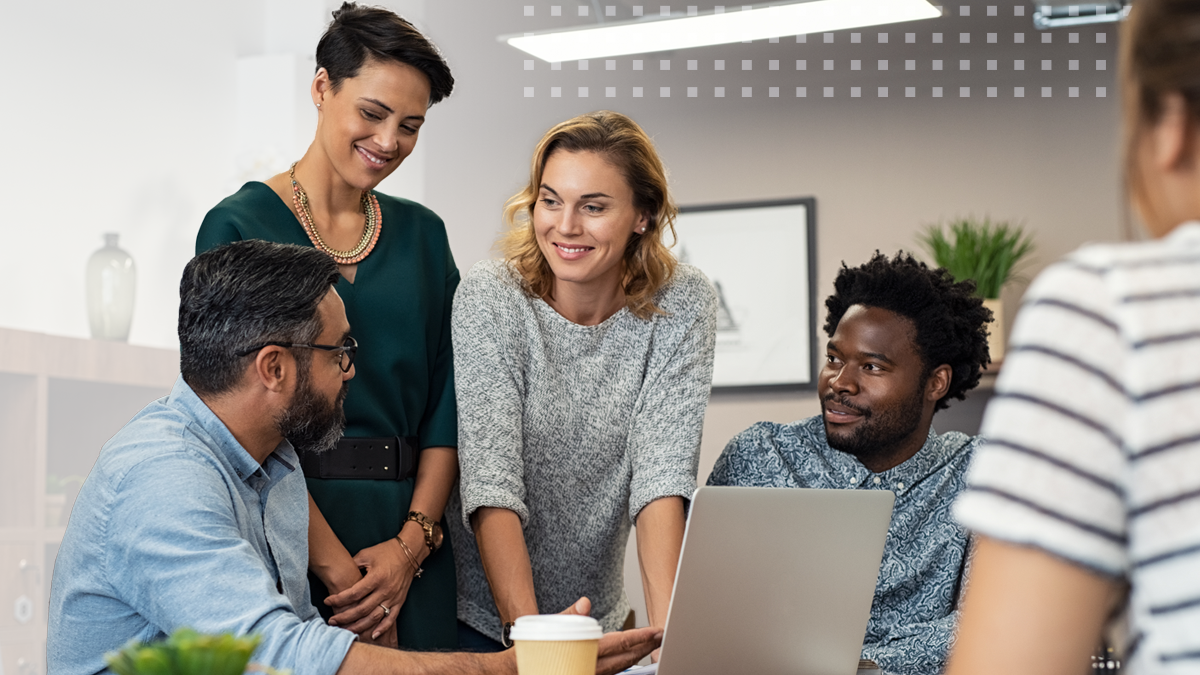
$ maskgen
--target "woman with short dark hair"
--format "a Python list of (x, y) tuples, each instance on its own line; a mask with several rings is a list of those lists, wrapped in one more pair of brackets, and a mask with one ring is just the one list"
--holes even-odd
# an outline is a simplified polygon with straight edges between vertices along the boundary
[(413, 26), (390, 11), (344, 3), (317, 46), (311, 96), (317, 111), (317, 135), (306, 153), (290, 169), (263, 182), (249, 182), (206, 214), (197, 239), (197, 253), (236, 239), (260, 239), (315, 247), (333, 258), (346, 281), (338, 287), (358, 344), (357, 376), (345, 401), (346, 437), (334, 450), (304, 459), (310, 494), (310, 573), (314, 602), (331, 623), (389, 643), (393, 624), (400, 646), (418, 649), (456, 648), (455, 571), (450, 545), (442, 546), (443, 511), (457, 474), (457, 434), (449, 324), (451, 303), (459, 278), (442, 221), (422, 205), (373, 191), (413, 150), (430, 106), (449, 95), (454, 81), (438, 50)]

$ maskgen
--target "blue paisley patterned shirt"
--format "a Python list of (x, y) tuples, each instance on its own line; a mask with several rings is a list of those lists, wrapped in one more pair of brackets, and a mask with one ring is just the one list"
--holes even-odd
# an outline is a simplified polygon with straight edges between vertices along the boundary
[(833, 449), (827, 445), (823, 420), (818, 416), (788, 424), (761, 422), (738, 435), (727, 445), (708, 479), (708, 485), (816, 488), (877, 489), (894, 491), (896, 499), (863, 648), (863, 658), (873, 659), (886, 673), (929, 675), (942, 672), (958, 620), (956, 608), (966, 562), (968, 535), (951, 517), (950, 506), (965, 486), (965, 471), (980, 440), (955, 431), (939, 435), (931, 429), (926, 443), (911, 459), (885, 472), (873, 473), (851, 455)]

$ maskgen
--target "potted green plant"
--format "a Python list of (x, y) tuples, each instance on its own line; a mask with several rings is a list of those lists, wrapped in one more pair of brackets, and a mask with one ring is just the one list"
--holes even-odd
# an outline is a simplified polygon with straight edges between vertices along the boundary
[(110, 669), (118, 675), (241, 675), (248, 671), (267, 673), (271, 675), (290, 675), (290, 671), (280, 672), (265, 666), (248, 663), (261, 638), (257, 635), (238, 637), (230, 634), (204, 635), (188, 628), (180, 628), (163, 641), (147, 644), (133, 641), (120, 650), (106, 654), (105, 659)]
[(918, 239), (932, 257), (936, 265), (946, 269), (956, 281), (971, 280), (976, 283), (976, 292), (993, 313), (994, 321), (989, 331), (989, 350), (993, 364), (1001, 362), (1005, 353), (1004, 336), (1003, 306), (1000, 296), (1003, 287), (1015, 278), (1017, 268), (1034, 250), (1032, 236), (1020, 225), (1004, 221), (992, 221), (986, 217), (982, 219), (968, 217), (941, 224), (927, 227)]

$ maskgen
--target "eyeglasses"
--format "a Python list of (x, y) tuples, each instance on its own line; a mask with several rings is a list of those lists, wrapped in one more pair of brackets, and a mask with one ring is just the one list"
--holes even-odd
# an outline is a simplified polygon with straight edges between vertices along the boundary
[(357, 341), (352, 337), (348, 336), (340, 346), (273, 341), (260, 344), (238, 353), (237, 357), (243, 357), (269, 346), (276, 346), (288, 348), (308, 348), (334, 352), (341, 351), (339, 366), (343, 372), (348, 372), (353, 364), (358, 347)]

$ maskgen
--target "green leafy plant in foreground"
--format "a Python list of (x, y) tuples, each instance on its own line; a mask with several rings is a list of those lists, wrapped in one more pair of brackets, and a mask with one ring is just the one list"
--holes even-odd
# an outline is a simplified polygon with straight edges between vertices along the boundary
[[(152, 644), (130, 643), (120, 650), (106, 654), (105, 659), (110, 669), (118, 675), (243, 675), (251, 657), (261, 640), (259, 635), (236, 637), (230, 634), (214, 635), (202, 635), (191, 629), (181, 628), (166, 639)], [(285, 674), (266, 667), (251, 666), (251, 670), (281, 675)]]
[(1032, 238), (1022, 227), (1005, 222), (993, 222), (988, 219), (965, 218), (950, 222), (948, 235), (942, 225), (930, 226), (917, 238), (933, 258), (936, 265), (946, 269), (956, 281), (973, 280), (976, 284), (976, 294), (984, 298), (998, 298), (1004, 285), (1013, 279), (1017, 265), (1034, 250)]

